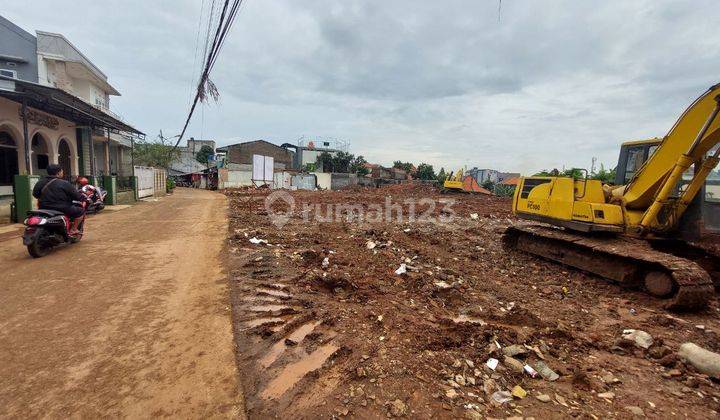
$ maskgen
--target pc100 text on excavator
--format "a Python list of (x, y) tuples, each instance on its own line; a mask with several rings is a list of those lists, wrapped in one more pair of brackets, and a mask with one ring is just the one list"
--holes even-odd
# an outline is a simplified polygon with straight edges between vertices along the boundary
[(603, 185), (601, 181), (585, 178), (552, 177), (525, 177), (520, 180), (514, 194), (512, 209), (518, 217), (529, 220), (507, 229), (504, 236), (505, 246), (578, 268), (647, 292), (664, 300), (668, 308), (690, 310), (703, 308), (713, 296), (715, 286), (720, 284), (720, 255), (714, 246), (705, 245), (707, 238), (718, 234), (706, 221), (720, 218), (720, 206), (706, 205), (706, 189), (711, 187), (708, 179), (717, 176), (713, 171), (720, 159), (720, 83), (713, 86), (692, 103), (663, 138), (624, 144), (619, 158), (617, 186)]

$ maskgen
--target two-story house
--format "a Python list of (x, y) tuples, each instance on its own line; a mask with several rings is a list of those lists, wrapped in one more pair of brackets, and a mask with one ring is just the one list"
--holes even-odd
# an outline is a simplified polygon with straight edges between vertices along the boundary
[(26, 209), (18, 200), (18, 191), (26, 191), (28, 186), (18, 188), (18, 182), (34, 182), (35, 176), (45, 175), (45, 168), (52, 163), (60, 164), (69, 179), (82, 175), (95, 177), (101, 183), (103, 175), (116, 175), (120, 185), (129, 184), (129, 178), (132, 174), (132, 153), (133, 138), (145, 136), (109, 110), (109, 98), (120, 93), (108, 83), (107, 76), (62, 35), (38, 31), (34, 36), (0, 15), (0, 220), (8, 219), (13, 201), (18, 210), (16, 216), (21, 217)]

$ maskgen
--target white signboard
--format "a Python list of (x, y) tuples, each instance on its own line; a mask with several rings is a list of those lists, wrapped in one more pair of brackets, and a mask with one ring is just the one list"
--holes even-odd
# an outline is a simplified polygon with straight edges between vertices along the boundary
[(274, 158), (272, 157), (260, 155), (253, 155), (252, 180), (257, 182), (268, 183), (273, 183), (274, 179)]
[(265, 157), (261, 155), (253, 155), (252, 178), (253, 181), (263, 181), (265, 174), (264, 165), (265, 161)]
[(264, 159), (264, 176), (263, 180), (272, 183), (274, 180), (274, 159), (273, 157), (265, 156)]

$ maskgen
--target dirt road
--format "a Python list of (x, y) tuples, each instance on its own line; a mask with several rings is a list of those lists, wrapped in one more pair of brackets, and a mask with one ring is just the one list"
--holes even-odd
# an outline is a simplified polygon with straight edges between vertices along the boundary
[(145, 417), (161, 415), (184, 417), (243, 417), (243, 401), (238, 386), (225, 276), (220, 258), (227, 227), (225, 196), (212, 192), (180, 189), (172, 196), (116, 212), (102, 214), (87, 221), (87, 236), (79, 244), (59, 249), (41, 260), (31, 260), (18, 238), (0, 242), (0, 407), (0, 417), (108, 417)]

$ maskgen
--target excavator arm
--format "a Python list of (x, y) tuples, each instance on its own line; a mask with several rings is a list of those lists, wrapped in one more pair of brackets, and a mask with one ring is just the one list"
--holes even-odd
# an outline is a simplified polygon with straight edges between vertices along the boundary
[[(720, 159), (720, 148), (716, 149), (712, 155), (706, 156), (720, 141), (720, 83), (709, 89), (688, 107), (662, 141), (655, 153), (648, 159), (625, 188), (622, 198), (623, 206), (629, 214), (638, 214), (638, 219), (632, 223), (638, 231), (666, 231), (676, 227), (682, 215)], [(674, 190), (684, 174), (692, 165), (696, 165), (692, 180), (677, 197), (672, 197)]]

